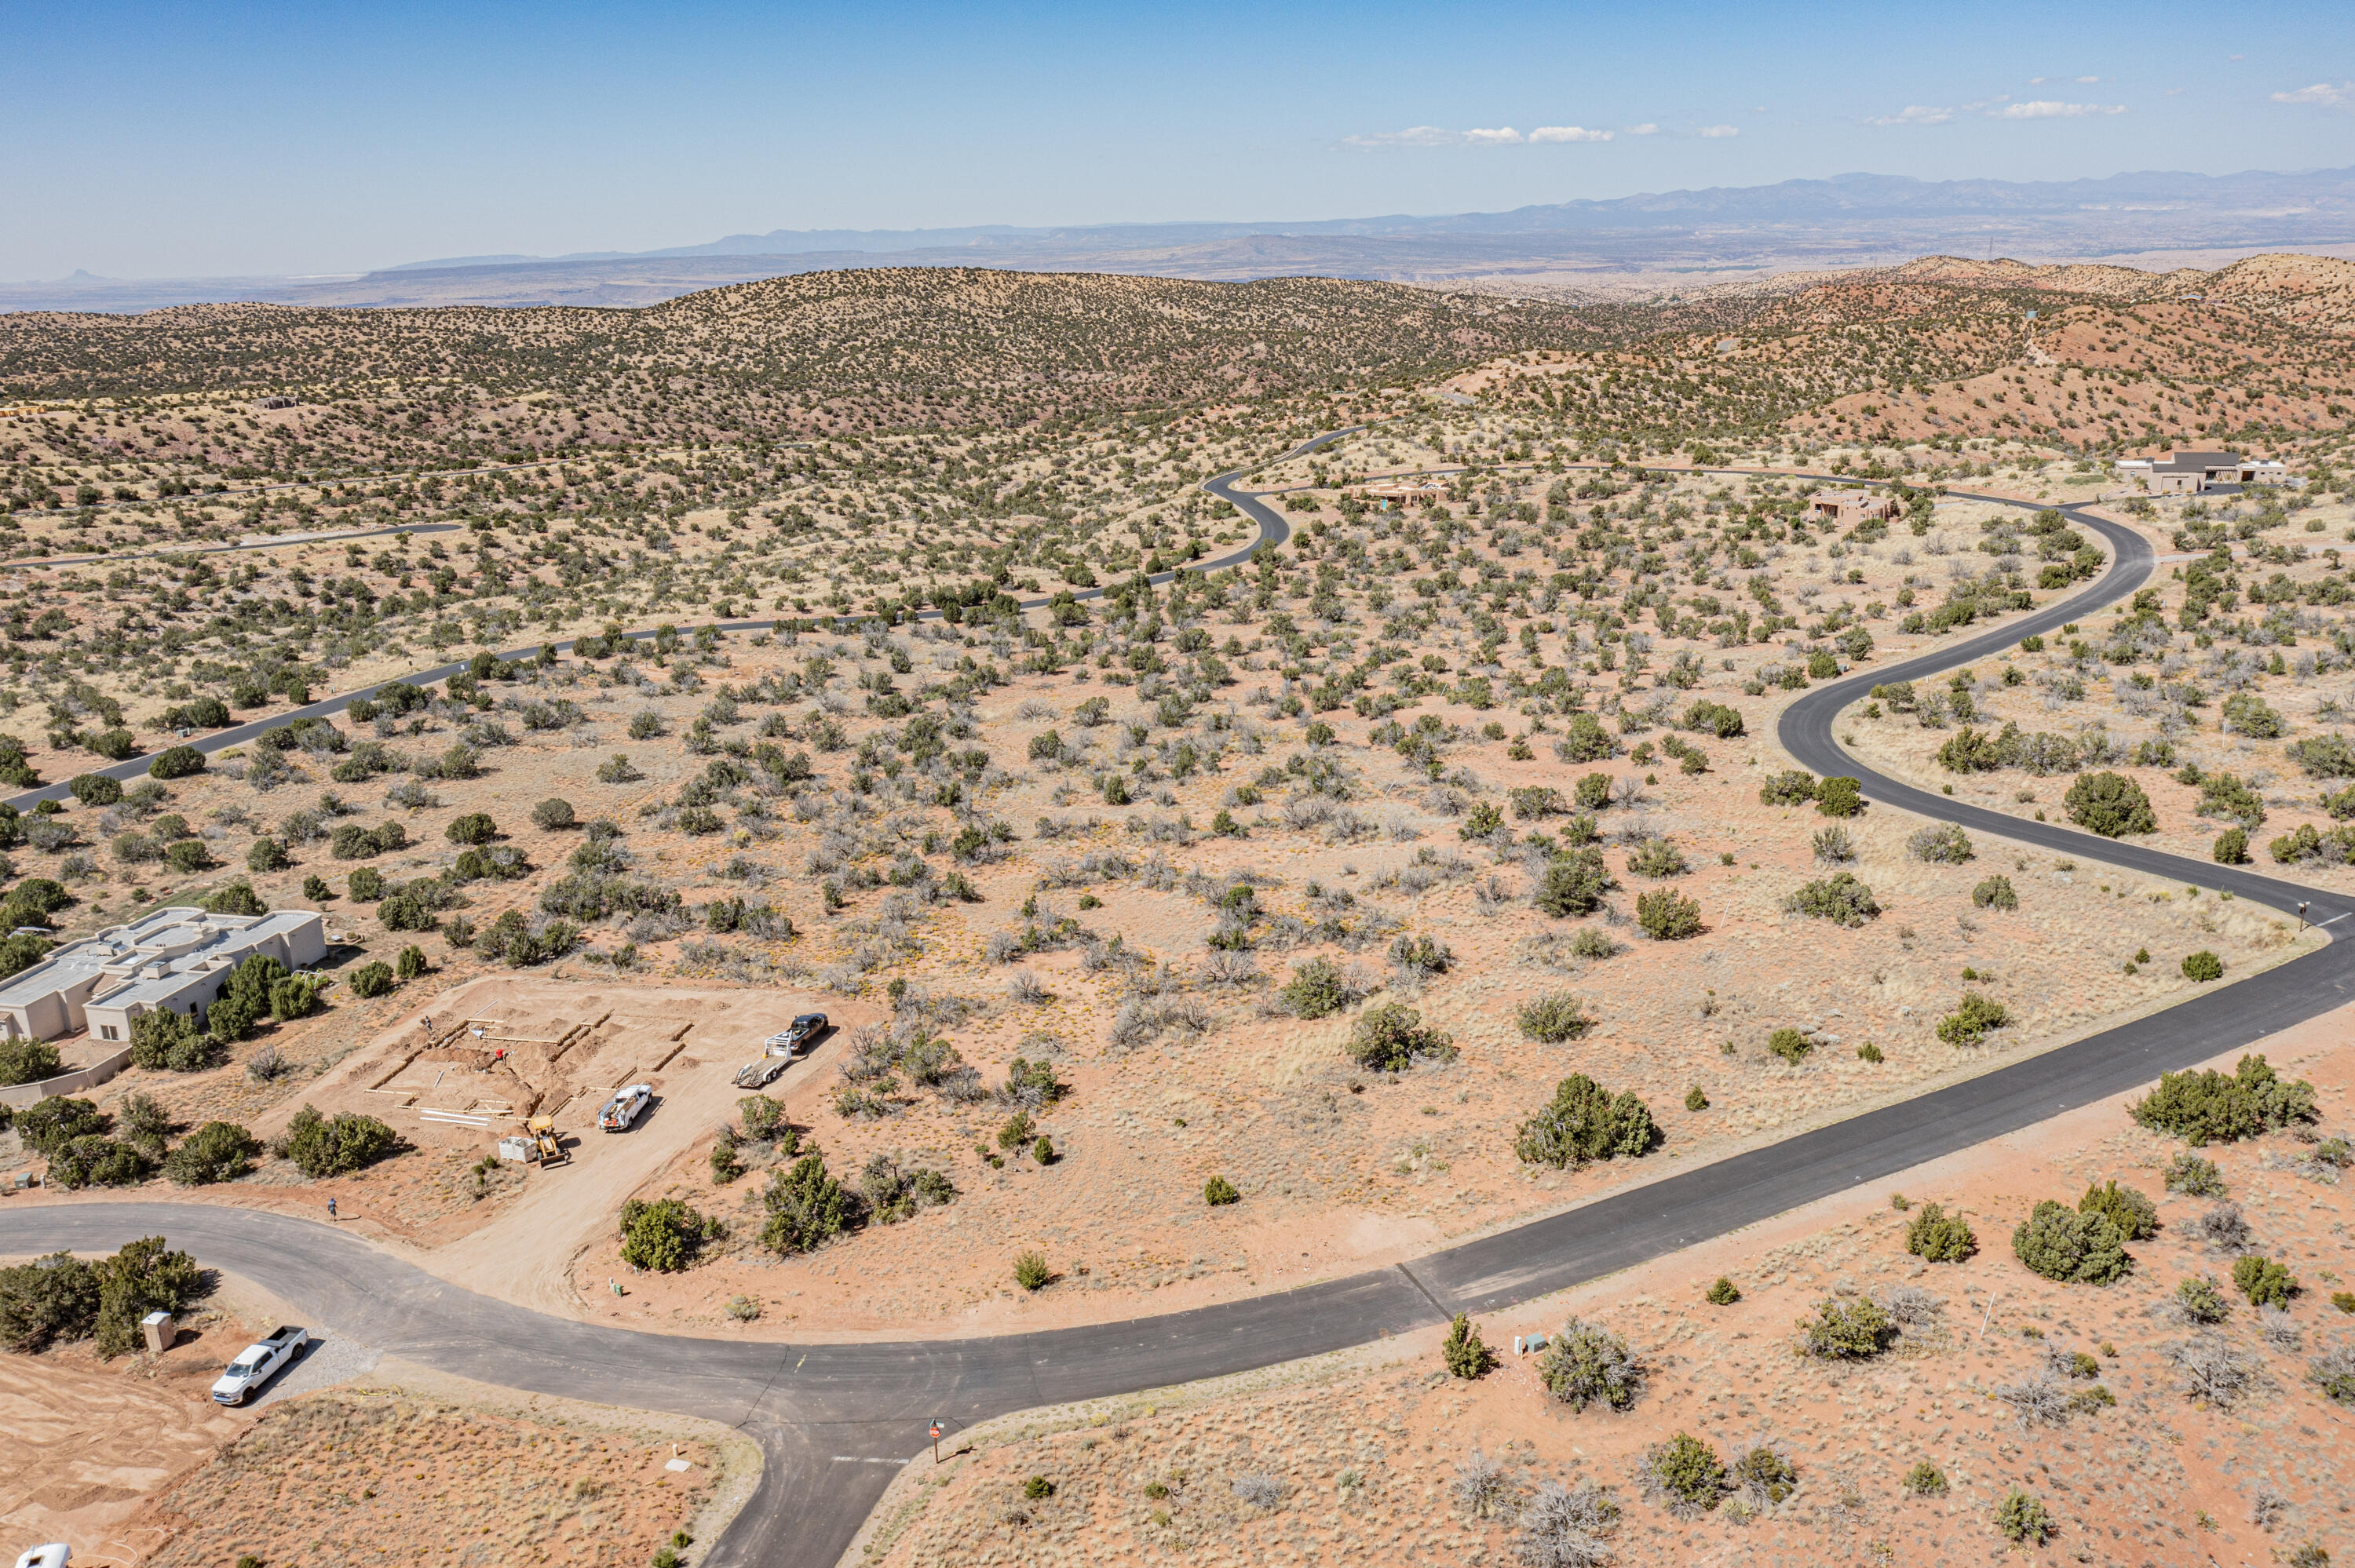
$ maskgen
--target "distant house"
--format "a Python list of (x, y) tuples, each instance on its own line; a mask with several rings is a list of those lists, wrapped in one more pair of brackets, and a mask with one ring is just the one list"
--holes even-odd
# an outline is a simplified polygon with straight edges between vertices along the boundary
[(325, 954), (325, 917), (314, 911), (278, 911), (259, 916), (219, 915), (186, 907), (166, 907), (64, 947), (0, 987), (0, 1031), (12, 1037), (52, 1039), (88, 1031), (102, 1041), (128, 1042), (133, 1020), (157, 1008), (178, 1012), (200, 1022), (236, 967), (250, 955), (266, 953), (293, 969), (314, 966)]
[(1437, 504), (1445, 499), (1447, 485), (1437, 480), (1398, 479), (1374, 482), (1357, 487), (1354, 493), (1361, 501), (1379, 506), (1395, 506), (1401, 509), (1413, 504)]
[(1852, 525), (1870, 520), (1887, 521), (1895, 519), (1902, 510), (1895, 497), (1884, 492), (1858, 489), (1819, 492), (1807, 498), (1811, 514), (1817, 523), (1839, 526)]
[(2177, 451), (2165, 459), (2122, 459), (2115, 465), (2121, 476), (2134, 480), (2153, 493), (2195, 494), (2226, 486), (2251, 484), (2286, 484), (2289, 477), (2286, 466), (2278, 461), (2249, 459), (2229, 451)]

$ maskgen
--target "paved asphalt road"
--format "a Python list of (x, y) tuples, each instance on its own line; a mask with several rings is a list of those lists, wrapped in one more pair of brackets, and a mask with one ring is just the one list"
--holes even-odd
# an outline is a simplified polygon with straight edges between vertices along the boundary
[[(164, 1234), (208, 1264), (254, 1278), (337, 1333), (435, 1368), (492, 1383), (723, 1420), (756, 1437), (768, 1459), (758, 1491), (704, 1561), (718, 1565), (833, 1564), (902, 1461), (925, 1453), (929, 1421), (962, 1426), (1011, 1410), (1183, 1383), (1289, 1361), (1442, 1322), (1454, 1310), (1488, 1311), (1614, 1272), (2030, 1124), (2263, 1037), (2347, 1001), (2352, 948), (2336, 944), (2147, 1018), (1926, 1095), (1389, 1268), (1188, 1312), (1024, 1335), (900, 1343), (773, 1345), (647, 1334), (552, 1319), (453, 1287), (324, 1224), (214, 1206), (126, 1202), (0, 1211), (0, 1253), (108, 1249), (141, 1234)], [(2027, 632), (2083, 616), (2139, 586), (2153, 566), (2149, 546), (2130, 531), (2077, 514), (2117, 546), (2117, 563), (2088, 590), (2000, 630), (1819, 687), (1785, 710), (1779, 738), (1811, 770), (1859, 776), (1870, 801), (2293, 910), (2303, 898), (2326, 924), (2355, 909), (2355, 900), (1964, 806), (1861, 769), (1832, 743), (1831, 720), (1870, 683), (1923, 675), (1998, 652)], [(1210, 486), (1283, 538), (1282, 520), (1224, 478)]]

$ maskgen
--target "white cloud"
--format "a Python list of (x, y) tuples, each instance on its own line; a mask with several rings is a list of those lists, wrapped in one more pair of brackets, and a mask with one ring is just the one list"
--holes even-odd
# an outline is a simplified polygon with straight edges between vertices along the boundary
[(1866, 123), (1876, 126), (1932, 125), (1949, 123), (1955, 116), (1953, 108), (1915, 105), (1909, 105), (1896, 114), (1868, 118)]
[(2125, 112), (2125, 106), (2074, 103), (2057, 101), (2030, 101), (2010, 103), (1991, 111), (1989, 117), (2015, 121), (2021, 121), (2110, 115)]
[(2034, 78), (2029, 79), (2029, 85), (2042, 85), (2051, 79), (2041, 76)]
[(1728, 124), (1718, 124), (1702, 127), (1695, 133), (1700, 137), (1707, 139), (1717, 139), (1737, 137), (1740, 133), (1738, 127)]
[(2271, 101), (2286, 104), (2309, 104), (2355, 111), (2355, 82), (2328, 83), (2318, 82), (2298, 90), (2275, 92), (2269, 95)]
[(1533, 143), (1609, 142), (1614, 138), (1614, 132), (1609, 130), (1595, 130), (1574, 126), (1540, 126), (1529, 132), (1528, 140)]
[(1510, 144), (1519, 143), (1525, 139), (1513, 128), (1456, 130), (1432, 126), (1417, 126), (1396, 132), (1352, 135), (1342, 139), (1345, 145), (1365, 148), (1405, 147), (1442, 147)]
[(1625, 128), (1625, 133), (1633, 136), (1646, 136), (1657, 134), (1660, 129), (1657, 123), (1645, 122)]
[(2075, 79), (2076, 82), (2080, 84), (2094, 84), (2104, 80), (2099, 76), (2081, 76)]

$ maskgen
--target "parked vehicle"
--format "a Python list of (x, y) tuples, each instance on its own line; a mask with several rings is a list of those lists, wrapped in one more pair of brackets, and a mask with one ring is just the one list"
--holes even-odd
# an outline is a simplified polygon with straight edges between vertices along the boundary
[(781, 1055), (764, 1055), (739, 1069), (733, 1078), (734, 1086), (741, 1088), (756, 1089), (765, 1087), (783, 1073), (790, 1064), (787, 1057)]
[(772, 1036), (764, 1043), (765, 1054), (790, 1058), (804, 1047), (811, 1044), (827, 1029), (828, 1022), (826, 1014), (814, 1012), (796, 1016), (786, 1030)]
[(62, 1542), (53, 1542), (31, 1548), (20, 1555), (16, 1563), (16, 1568), (65, 1568), (70, 1558), (70, 1546)]
[(602, 1130), (611, 1133), (627, 1130), (651, 1102), (654, 1095), (650, 1084), (636, 1084), (619, 1089), (599, 1112), (598, 1124)]
[(248, 1347), (229, 1365), (212, 1386), (211, 1396), (218, 1404), (240, 1405), (289, 1361), (310, 1340), (306, 1330), (296, 1325), (278, 1328), (265, 1339)]

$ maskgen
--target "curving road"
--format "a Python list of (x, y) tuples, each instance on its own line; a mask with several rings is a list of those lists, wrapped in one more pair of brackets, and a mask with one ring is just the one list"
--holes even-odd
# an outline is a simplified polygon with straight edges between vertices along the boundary
[[(713, 1565), (830, 1565), (840, 1556), (901, 1461), (926, 1451), (925, 1425), (937, 1417), (952, 1429), (1006, 1412), (1241, 1372), (1441, 1323), (1455, 1310), (1489, 1311), (1601, 1277), (2146, 1083), (2155, 1075), (2244, 1045), (2347, 1001), (2355, 946), (2337, 944), (2158, 1014), (1925, 1095), (1398, 1266), (1230, 1304), (1117, 1323), (983, 1339), (861, 1344), (752, 1344), (640, 1333), (553, 1319), (455, 1288), (324, 1224), (261, 1213), (186, 1203), (93, 1202), (0, 1212), (0, 1253), (107, 1249), (140, 1234), (165, 1234), (211, 1265), (251, 1277), (338, 1331), (433, 1368), (501, 1385), (720, 1419), (760, 1442), (767, 1462), (756, 1494), (704, 1560)], [(2079, 618), (2141, 585), (2154, 561), (2139, 535), (2069, 508), (2076, 524), (2104, 534), (2117, 550), (2114, 567), (2088, 590), (2008, 627), (1812, 691), (1786, 709), (1778, 732), (1785, 747), (1812, 770), (1859, 776), (1870, 800), (2294, 911), (2303, 900), (2326, 926), (2355, 909), (2354, 899), (1965, 806), (1860, 768), (1831, 739), (1836, 714), (1873, 682), (1917, 677), (1999, 652), (2028, 632)], [(1284, 538), (1283, 520), (1224, 475), (1209, 488), (1259, 521), (1268, 542)]]

